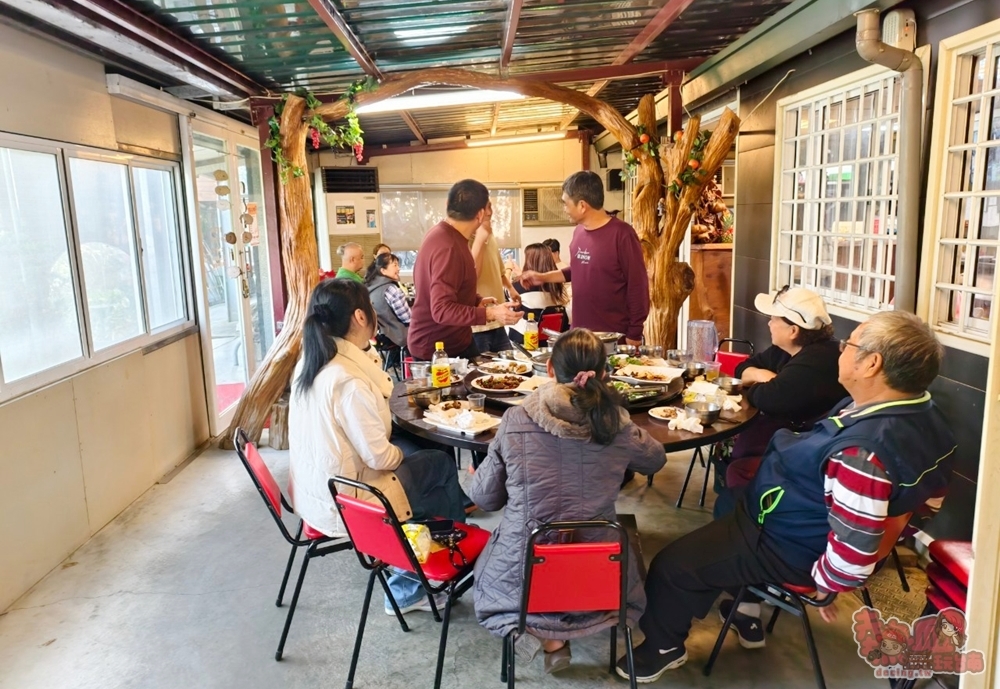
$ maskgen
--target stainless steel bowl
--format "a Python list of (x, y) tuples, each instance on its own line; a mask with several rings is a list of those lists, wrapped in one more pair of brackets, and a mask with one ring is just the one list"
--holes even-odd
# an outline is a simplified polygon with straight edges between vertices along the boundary
[(721, 407), (717, 404), (709, 402), (693, 402), (686, 405), (685, 409), (689, 414), (697, 417), (703, 426), (707, 426), (713, 424), (719, 419), (721, 412)]
[(625, 336), (621, 333), (613, 332), (595, 332), (594, 334), (603, 342), (606, 354), (615, 354), (615, 348), (619, 340)]
[(741, 394), (743, 390), (743, 384), (741, 379), (732, 377), (724, 377), (719, 378), (717, 382), (720, 388), (727, 392), (727, 394), (734, 395)]
[(701, 362), (687, 362), (684, 366), (684, 376), (692, 380), (697, 377), (705, 374), (705, 365)]
[(425, 409), (429, 407), (430, 405), (439, 403), (441, 400), (441, 390), (434, 390), (423, 393), (420, 393), (413, 396), (417, 406)]
[(637, 347), (630, 345), (616, 345), (615, 348), (614, 353), (619, 355), (632, 356), (637, 356)]

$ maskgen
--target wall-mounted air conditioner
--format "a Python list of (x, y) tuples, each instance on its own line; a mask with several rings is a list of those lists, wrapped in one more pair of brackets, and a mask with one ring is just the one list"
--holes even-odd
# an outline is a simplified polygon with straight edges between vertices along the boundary
[(571, 223), (563, 207), (561, 186), (522, 188), (522, 209), (523, 215), (522, 226), (563, 226)]

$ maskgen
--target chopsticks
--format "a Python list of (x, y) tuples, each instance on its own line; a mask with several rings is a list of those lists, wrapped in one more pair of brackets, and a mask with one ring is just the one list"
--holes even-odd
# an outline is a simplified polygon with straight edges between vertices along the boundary
[(420, 388), (397, 395), (396, 398), (402, 398), (435, 391), (438, 390), (444, 390), (453, 387), (458, 384), (451, 384), (441, 387), (430, 386), (428, 387)]

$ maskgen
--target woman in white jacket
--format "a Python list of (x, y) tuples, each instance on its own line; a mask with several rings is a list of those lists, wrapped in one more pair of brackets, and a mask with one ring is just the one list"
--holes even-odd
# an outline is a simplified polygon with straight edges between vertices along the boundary
[[(410, 442), (413, 451), (407, 454), (396, 444), (390, 443), (392, 428), (387, 398), (393, 388), (390, 378), (366, 352), (376, 329), (376, 315), (365, 286), (352, 280), (330, 279), (319, 283), (311, 296), (304, 328), (302, 357), (295, 370), (289, 413), (290, 492), (295, 512), (312, 528), (331, 536), (344, 532), (326, 481), (338, 475), (372, 485), (385, 495), (401, 521), (441, 516), (464, 522), (466, 497), (460, 488), (453, 459), (439, 450), (419, 450)], [(431, 609), (418, 581), (396, 573), (389, 577), (390, 589), (402, 612)], [(386, 611), (393, 614), (387, 599)]]

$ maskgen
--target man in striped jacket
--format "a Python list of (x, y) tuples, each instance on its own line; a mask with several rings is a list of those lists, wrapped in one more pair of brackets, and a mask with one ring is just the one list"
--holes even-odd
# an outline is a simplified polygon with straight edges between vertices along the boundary
[[(757, 474), (740, 499), (736, 511), (671, 543), (653, 558), (646, 581), (647, 609), (639, 623), (647, 638), (635, 651), (637, 682), (651, 682), (688, 660), (684, 644), (693, 618), (704, 618), (721, 592), (752, 584), (781, 583), (815, 587), (820, 598), (861, 586), (874, 569), (886, 518), (913, 512), (930, 499), (943, 496), (949, 481), (956, 443), (945, 419), (926, 390), (938, 373), (943, 350), (928, 327), (911, 313), (887, 312), (872, 316), (840, 344), (839, 380), (850, 395), (808, 433), (778, 432), (768, 446)], [(745, 647), (763, 646), (760, 619), (741, 614), (737, 630)], [(618, 673), (627, 677), (624, 659), (618, 663)], [(832, 619), (833, 607), (821, 609), (825, 618)]]

